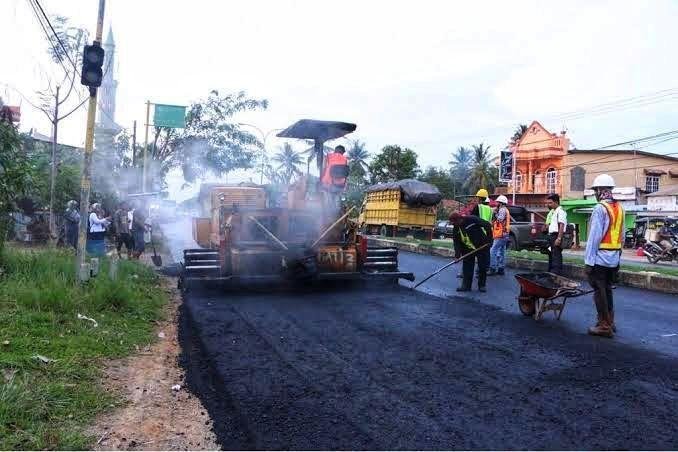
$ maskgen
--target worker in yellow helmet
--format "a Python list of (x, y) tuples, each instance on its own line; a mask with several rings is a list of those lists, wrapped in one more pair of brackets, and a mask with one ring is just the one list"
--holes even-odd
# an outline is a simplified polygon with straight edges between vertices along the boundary
[(589, 328), (589, 334), (598, 336), (611, 337), (616, 330), (614, 311), (612, 285), (619, 268), (625, 230), (624, 211), (620, 203), (614, 200), (612, 193), (615, 183), (612, 177), (606, 174), (601, 174), (595, 178), (591, 187), (594, 191), (598, 203), (593, 209), (589, 223), (585, 259), (585, 267), (590, 285), (594, 290), (594, 300), (598, 316), (598, 320), (595, 326)]
[[(476, 216), (489, 223), (492, 223), (493, 211), (489, 204), (490, 200), (488, 190), (484, 188), (480, 188), (475, 195), (476, 199), (476, 204), (471, 211), (471, 215)], [(489, 266), (490, 258), (490, 248), (487, 248), (479, 252), (479, 259), (487, 260)]]
[(488, 222), (491, 222), (493, 213), (492, 209), (489, 205), (489, 194), (487, 190), (482, 188), (476, 192), (477, 203), (471, 212), (471, 215), (474, 215)]

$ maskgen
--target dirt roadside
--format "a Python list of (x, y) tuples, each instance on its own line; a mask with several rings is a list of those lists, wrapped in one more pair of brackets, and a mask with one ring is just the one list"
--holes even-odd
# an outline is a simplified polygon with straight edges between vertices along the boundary
[(176, 279), (163, 277), (163, 289), (167, 291), (170, 301), (167, 308), (166, 321), (160, 322), (156, 328), (157, 342), (131, 357), (107, 363), (104, 369), (103, 385), (106, 389), (118, 393), (128, 403), (98, 418), (88, 432), (98, 440), (91, 446), (96, 450), (175, 450), (220, 449), (212, 430), (212, 421), (199, 400), (185, 388), (184, 373), (177, 361), (182, 351), (177, 338), (177, 327), (178, 311), (182, 301), (181, 296), (176, 287)]

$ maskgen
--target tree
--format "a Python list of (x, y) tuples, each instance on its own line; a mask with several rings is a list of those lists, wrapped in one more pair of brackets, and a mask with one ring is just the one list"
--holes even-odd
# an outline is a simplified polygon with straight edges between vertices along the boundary
[(406, 148), (402, 148), (398, 145), (387, 145), (377, 154), (369, 165), (369, 169), (373, 183), (379, 183), (404, 179), (409, 178), (416, 178), (420, 171), (417, 161), (417, 155), (413, 150)]
[(22, 134), (21, 138), (24, 155), (29, 166), (31, 183), (25, 190), (25, 195), (37, 209), (48, 209), (51, 202), (55, 213), (55, 217), (58, 217), (58, 213), (64, 209), (66, 202), (72, 199), (79, 200), (80, 188), (81, 164), (81, 150), (67, 145), (57, 145), (57, 165), (59, 170), (54, 179), (54, 191), (52, 195), (51, 184), (51, 143), (37, 139), (27, 134)]
[(186, 181), (193, 182), (209, 174), (220, 176), (236, 169), (247, 169), (252, 167), (257, 153), (262, 149), (263, 145), (255, 136), (243, 130), (233, 119), (234, 114), (268, 108), (268, 101), (249, 98), (244, 92), (222, 95), (216, 90), (212, 90), (206, 99), (195, 102), (189, 106), (186, 117), (186, 126), (183, 130), (156, 126), (153, 139), (147, 151), (151, 169), (148, 175), (159, 183), (163, 182), (168, 171), (174, 168), (180, 168)]
[(472, 193), (476, 191), (480, 188), (485, 188), (492, 193), (497, 182), (496, 175), (496, 169), (490, 160), (489, 149), (484, 143), (472, 146), (473, 160), (471, 170), (465, 187)]
[(455, 194), (455, 190), (454, 183), (449, 172), (441, 168), (437, 168), (429, 165), (420, 177), (421, 180), (437, 187), (440, 191), (444, 198), (449, 199), (453, 198)]
[(10, 122), (0, 121), (0, 259), (11, 222), (10, 214), (16, 207), (16, 202), (23, 193), (29, 184), (30, 178), (30, 169), (24, 153), (21, 148), (21, 139), (16, 129)]
[[(79, 90), (83, 87), (75, 81), (79, 78), (77, 73), (82, 61), (81, 50), (88, 38), (88, 32), (81, 28), (70, 26), (67, 18), (60, 16), (53, 16), (51, 19), (57, 39), (50, 38), (47, 51), (54, 66), (59, 73), (63, 71), (63, 78), (55, 80), (48, 73), (43, 71), (43, 79), (47, 81), (47, 87), (37, 93), (41, 100), (41, 105), (37, 107), (46, 115), (52, 125), (52, 137), (49, 218), (50, 235), (55, 239), (56, 235), (54, 214), (56, 182), (57, 178), (57, 146), (58, 128), (59, 122), (66, 118), (79, 109), (84, 104), (88, 97), (86, 92)], [(69, 101), (76, 92), (80, 99)], [(40, 16), (36, 9), (35, 14)], [(61, 87), (67, 87), (64, 91)], [(40, 22), (43, 18), (39, 17)]]
[(347, 153), (347, 157), (349, 161), (349, 178), (358, 180), (362, 178), (363, 180), (369, 172), (369, 164), (366, 162), (369, 157), (369, 152), (365, 149), (366, 144), (355, 139), (352, 143)]
[(454, 195), (462, 193), (471, 170), (473, 158), (473, 154), (472, 150), (461, 145), (452, 155), (452, 159), (449, 163), (450, 167), (450, 173), (454, 183)]
[(527, 131), (529, 127), (525, 124), (519, 124), (514, 131), (514, 132), (509, 142), (512, 145), (514, 145), (518, 143), (518, 142)]
[(273, 156), (272, 160), (277, 163), (278, 163), (277, 170), (281, 177), (280, 181), (285, 185), (289, 185), (297, 174), (301, 174), (299, 168), (304, 162), (301, 153), (294, 150), (290, 144), (286, 142), (280, 149), (280, 151)]

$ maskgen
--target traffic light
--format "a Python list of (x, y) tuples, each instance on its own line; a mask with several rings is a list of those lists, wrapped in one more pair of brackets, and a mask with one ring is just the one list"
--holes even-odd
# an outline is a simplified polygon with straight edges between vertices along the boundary
[(101, 86), (103, 75), (102, 67), (103, 67), (105, 53), (104, 49), (96, 42), (92, 45), (87, 45), (84, 47), (83, 58), (83, 65), (81, 73), (81, 83), (86, 86), (91, 87), (97, 87)]

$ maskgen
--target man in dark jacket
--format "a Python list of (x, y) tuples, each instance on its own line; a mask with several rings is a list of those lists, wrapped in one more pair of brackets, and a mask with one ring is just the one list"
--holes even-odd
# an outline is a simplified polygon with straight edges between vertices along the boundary
[(450, 222), (454, 225), (453, 232), (454, 247), (456, 257), (458, 258), (483, 246), (487, 245), (485, 249), (463, 260), (462, 273), (463, 277), (461, 286), (457, 288), (457, 291), (463, 292), (471, 290), (476, 258), (478, 262), (478, 289), (481, 293), (486, 291), (486, 284), (487, 272), (489, 265), (489, 245), (493, 242), (492, 233), (492, 227), (490, 223), (476, 216), (471, 215), (463, 216), (457, 212), (453, 212), (450, 218)]

